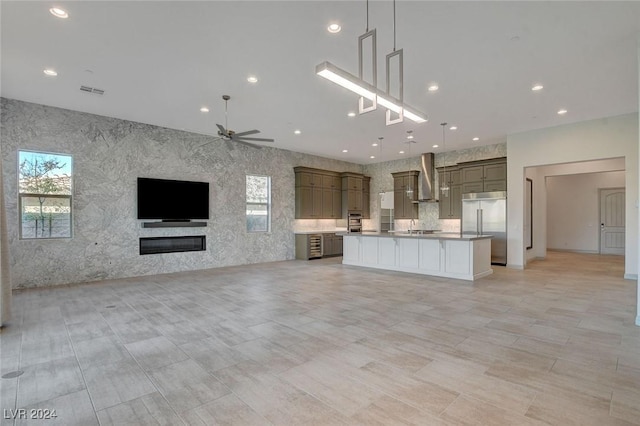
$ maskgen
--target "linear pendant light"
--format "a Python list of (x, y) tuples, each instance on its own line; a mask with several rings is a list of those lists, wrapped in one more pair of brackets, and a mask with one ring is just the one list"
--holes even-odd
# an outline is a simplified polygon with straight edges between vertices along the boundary
[(375, 87), (344, 70), (327, 61), (316, 66), (316, 74), (333, 82), (371, 101), (376, 100), (378, 104), (398, 114), (402, 111), (403, 116), (417, 123), (422, 123), (427, 121), (426, 115)]
[[(365, 34), (359, 36), (358, 46), (359, 66), (359, 78), (327, 61), (321, 63), (316, 66), (316, 74), (333, 82), (359, 95), (359, 113), (361, 114), (375, 110), (378, 104), (387, 109), (386, 114), (386, 125), (401, 123), (405, 117), (417, 123), (422, 123), (427, 121), (426, 115), (404, 103), (403, 98), (403, 57), (402, 49), (395, 51), (395, 0), (394, 1), (394, 51), (386, 56), (386, 69), (387, 73), (386, 80), (386, 92), (377, 89), (376, 47), (376, 29), (368, 29), (368, 0), (367, 1), (367, 25)], [(373, 84), (366, 82), (363, 78), (363, 55), (362, 49), (363, 41), (371, 37), (372, 45), (372, 66)], [(399, 60), (399, 99), (390, 94), (390, 62), (395, 56)], [(391, 112), (397, 114), (397, 118), (391, 119)], [(365, 98), (371, 102), (369, 106), (365, 106)]]

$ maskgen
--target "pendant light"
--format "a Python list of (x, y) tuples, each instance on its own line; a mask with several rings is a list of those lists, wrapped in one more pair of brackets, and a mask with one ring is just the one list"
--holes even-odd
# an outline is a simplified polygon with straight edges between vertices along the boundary
[[(359, 72), (357, 77), (327, 61), (323, 62), (316, 66), (316, 74), (359, 95), (359, 113), (361, 114), (375, 110), (379, 105), (387, 109), (386, 114), (386, 125), (401, 123), (405, 117), (416, 123), (423, 123), (427, 121), (426, 115), (404, 103), (403, 92), (403, 56), (402, 49), (396, 50), (395, 45), (396, 37), (395, 0), (393, 2), (393, 17), (394, 51), (386, 56), (387, 73), (386, 78), (386, 92), (377, 88), (377, 56), (376, 29), (369, 30), (368, 14), (368, 0), (366, 0), (366, 17), (367, 21), (365, 33), (358, 37), (358, 52)], [(364, 81), (363, 65), (363, 40), (371, 39), (372, 50), (371, 54), (372, 62), (372, 82)], [(397, 57), (399, 66), (398, 80), (398, 96), (391, 95), (390, 78), (390, 61)], [(391, 113), (396, 113), (396, 118), (391, 118)]]
[[(408, 158), (411, 158), (411, 148), (412, 144), (415, 144), (416, 142), (413, 137), (412, 132), (414, 131), (411, 130), (407, 131), (407, 135), (408, 133), (407, 139), (405, 143), (408, 144)], [(408, 198), (413, 198), (413, 193), (414, 189), (411, 184), (410, 182), (406, 190), (406, 194)]]
[[(444, 151), (445, 149), (445, 126), (448, 124), (445, 122), (441, 123), (442, 129), (442, 138), (443, 160), (444, 165), (443, 170), (443, 180), (446, 179), (446, 160)], [(443, 196), (448, 197), (449, 193), (449, 188), (448, 184), (445, 180), (444, 182), (440, 182), (440, 190)]]

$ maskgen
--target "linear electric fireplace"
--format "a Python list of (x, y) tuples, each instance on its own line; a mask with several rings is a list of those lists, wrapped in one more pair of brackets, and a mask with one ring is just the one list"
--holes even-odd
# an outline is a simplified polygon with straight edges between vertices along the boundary
[(202, 235), (200, 236), (161, 237), (140, 238), (140, 255), (181, 252), (196, 251), (202, 251), (206, 250), (206, 236)]

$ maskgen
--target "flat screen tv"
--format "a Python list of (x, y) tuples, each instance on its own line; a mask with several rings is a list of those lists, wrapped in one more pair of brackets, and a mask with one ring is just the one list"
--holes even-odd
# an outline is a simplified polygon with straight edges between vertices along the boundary
[(209, 219), (209, 182), (184, 181), (146, 178), (138, 177), (137, 182), (137, 195), (138, 219), (159, 219), (167, 221), (184, 221), (192, 219)]

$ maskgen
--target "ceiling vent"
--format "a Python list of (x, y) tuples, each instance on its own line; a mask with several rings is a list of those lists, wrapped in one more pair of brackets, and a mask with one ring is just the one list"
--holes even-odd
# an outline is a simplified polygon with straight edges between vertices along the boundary
[(103, 95), (104, 94), (104, 90), (87, 86), (82, 85), (80, 88), (80, 90), (84, 92), (91, 93), (99, 95)]

